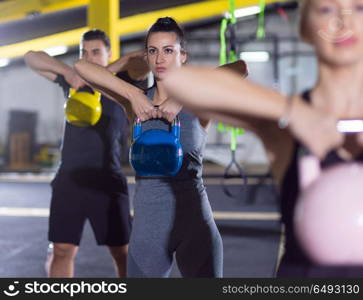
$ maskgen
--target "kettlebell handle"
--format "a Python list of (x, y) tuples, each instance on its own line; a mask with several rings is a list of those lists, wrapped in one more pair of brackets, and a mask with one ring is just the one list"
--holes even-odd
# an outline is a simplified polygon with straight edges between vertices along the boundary
[[(177, 115), (171, 123), (172, 126), (179, 126), (180, 128), (180, 120), (178, 116)], [(141, 118), (136, 118), (134, 122), (134, 125), (141, 125), (142, 123), (140, 119)]]
[[(302, 190), (307, 188), (311, 184), (319, 177), (322, 171), (319, 159), (315, 156), (307, 149), (303, 147), (299, 152), (298, 155), (299, 182), (300, 187)], [(342, 133), (347, 134), (353, 134), (363, 132), (363, 120), (339, 120), (337, 123), (337, 130)]]
[[(175, 137), (179, 139), (180, 137), (180, 127), (181, 125), (180, 120), (178, 116), (177, 115), (171, 123), (171, 131), (174, 135)], [(134, 120), (133, 131), (133, 140), (134, 140), (140, 136), (142, 132), (142, 123), (139, 117)], [(158, 106), (154, 106), (157, 108), (158, 108)]]
[[(68, 98), (69, 98), (76, 94), (78, 92), (83, 92), (81, 91), (77, 91), (76, 89), (72, 88), (69, 89)], [(95, 98), (96, 96), (99, 101), (101, 97), (101, 93), (97, 91), (93, 91), (93, 96), (94, 94)]]

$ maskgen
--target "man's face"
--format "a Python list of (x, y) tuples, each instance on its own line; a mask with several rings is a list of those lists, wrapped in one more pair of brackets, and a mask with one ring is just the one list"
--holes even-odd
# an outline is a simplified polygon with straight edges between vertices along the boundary
[(84, 41), (81, 43), (80, 50), (80, 58), (92, 63), (103, 66), (107, 66), (110, 58), (111, 56), (111, 52), (106, 46), (102, 40), (91, 40), (89, 41)]

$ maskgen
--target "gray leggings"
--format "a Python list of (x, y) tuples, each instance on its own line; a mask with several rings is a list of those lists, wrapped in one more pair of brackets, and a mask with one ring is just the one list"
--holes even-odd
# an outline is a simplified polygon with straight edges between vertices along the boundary
[(223, 249), (221, 237), (214, 221), (211, 209), (205, 189), (203, 185), (192, 183), (188, 184), (154, 183), (148, 180), (137, 182), (134, 201), (134, 209), (135, 213), (130, 240), (127, 269), (128, 277), (168, 277), (170, 273), (174, 254), (182, 277), (222, 277), (223, 269)]

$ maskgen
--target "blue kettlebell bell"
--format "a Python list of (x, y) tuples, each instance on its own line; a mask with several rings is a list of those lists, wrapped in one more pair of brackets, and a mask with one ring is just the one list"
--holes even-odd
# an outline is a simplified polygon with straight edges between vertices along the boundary
[(180, 121), (178, 117), (176, 117), (171, 124), (171, 129), (169, 132), (161, 129), (152, 129), (142, 132), (142, 122), (137, 118), (133, 127), (133, 142), (130, 149), (130, 153), (129, 157), (131, 165), (138, 176), (149, 176), (165, 177), (176, 176), (182, 165), (183, 153), (180, 141)]

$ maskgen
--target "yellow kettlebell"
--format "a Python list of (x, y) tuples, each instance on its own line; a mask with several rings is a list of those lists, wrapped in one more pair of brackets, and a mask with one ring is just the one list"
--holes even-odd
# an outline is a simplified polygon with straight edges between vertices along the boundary
[(78, 91), (78, 93), (75, 89), (71, 88), (69, 92), (69, 96), (66, 102), (64, 107), (65, 111), (65, 115), (68, 122), (74, 125), (81, 127), (86, 127), (95, 125), (99, 120), (101, 116), (102, 112), (102, 106), (100, 101), (101, 97), (100, 93), (96, 91), (93, 94), (88, 92)]

